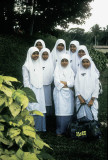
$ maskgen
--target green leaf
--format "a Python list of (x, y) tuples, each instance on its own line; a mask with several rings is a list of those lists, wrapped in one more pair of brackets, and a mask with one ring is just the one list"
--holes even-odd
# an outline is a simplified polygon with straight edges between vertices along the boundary
[(29, 111), (31, 113), (29, 114), (35, 115), (36, 114), (37, 115), (44, 116), (42, 112), (35, 110)]
[(41, 151), (40, 154), (39, 156), (38, 154), (38, 158), (41, 159), (51, 160), (55, 160), (52, 156), (45, 152)]
[(7, 81), (14, 82), (19, 82), (16, 78), (8, 76), (3, 76), (3, 79), (6, 83)]
[(16, 122), (9, 121), (9, 124), (14, 127), (19, 127), (23, 125), (23, 122), (21, 118), (20, 120), (15, 123)]
[(0, 122), (6, 122), (4, 118), (3, 120), (3, 118), (0, 114)]
[(29, 115), (25, 116), (25, 119), (24, 120), (27, 125), (31, 125), (34, 126), (34, 120), (33, 116)]
[(24, 155), (23, 160), (40, 160), (36, 157), (35, 153), (25, 152), (24, 151)]
[(14, 117), (15, 117), (20, 113), (21, 109), (21, 107), (18, 103), (14, 102), (9, 106), (9, 109), (11, 113), (13, 116)]
[(33, 89), (31, 89), (27, 87), (26, 87), (22, 89), (26, 94), (26, 95), (28, 98), (30, 103), (34, 103), (32, 102), (37, 103), (37, 101), (36, 96), (32, 90)]
[(28, 136), (34, 138), (36, 138), (36, 134), (35, 129), (28, 125), (25, 125), (21, 128), (23, 129), (23, 133)]
[(8, 135), (12, 138), (15, 137), (20, 134), (21, 130), (18, 128), (12, 128), (8, 130), (7, 135)]
[(12, 146), (13, 143), (4, 137), (0, 137), (0, 142), (1, 142), (6, 145), (11, 146)]
[(4, 125), (0, 123), (0, 131), (4, 131)]
[(16, 152), (16, 156), (20, 159), (23, 160), (24, 154), (24, 152), (20, 149)]
[(21, 149), (25, 143), (25, 142), (22, 138), (21, 136), (17, 136), (16, 138), (15, 136), (15, 140), (16, 144), (18, 144)]
[(12, 90), (4, 85), (2, 85), (1, 90), (3, 92), (9, 97), (12, 97)]

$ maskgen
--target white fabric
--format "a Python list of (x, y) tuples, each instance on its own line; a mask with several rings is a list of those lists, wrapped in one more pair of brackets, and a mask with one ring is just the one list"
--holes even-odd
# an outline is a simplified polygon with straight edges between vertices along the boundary
[[(65, 68), (61, 66), (61, 60), (65, 58), (66, 60), (67, 58), (70, 63), (69, 55), (68, 54), (64, 54), (64, 56), (63, 54), (60, 61), (57, 65), (54, 73), (54, 82), (55, 86), (53, 94), (55, 106), (55, 114), (61, 116), (72, 115), (74, 110), (74, 94), (71, 88), (73, 87), (74, 83), (74, 73), (71, 68), (69, 63), (67, 67), (65, 67)], [(68, 88), (63, 88), (64, 85), (60, 82), (63, 81), (67, 82), (67, 84)]]
[[(89, 55), (89, 53), (86, 46), (84, 45), (80, 45), (78, 49), (78, 52), (80, 50), (84, 50), (85, 54), (85, 55)], [(99, 77), (100, 75), (99, 70), (97, 69), (94, 62), (92, 60), (92, 64), (93, 64), (98, 75)], [(80, 59), (79, 57), (79, 62), (78, 67), (80, 63), (80, 61), (81, 57)]]
[(36, 48), (36, 43), (39, 42), (41, 42), (44, 49), (46, 47), (45, 42), (41, 39), (39, 39), (35, 41), (34, 45)]
[[(66, 54), (66, 44), (64, 40), (62, 39), (58, 39), (56, 42), (54, 47), (51, 53), (53, 61), (54, 67), (56, 67), (56, 64), (60, 61), (61, 57), (65, 52)], [(64, 46), (64, 49), (62, 51), (58, 51), (57, 48), (57, 47), (61, 42)]]
[[(91, 97), (95, 97), (96, 98), (94, 104), (93, 102), (92, 110), (95, 117), (95, 119), (97, 119), (97, 115), (98, 111), (97, 112), (98, 107), (98, 103), (96, 99), (98, 98), (99, 90), (99, 84), (98, 75), (95, 69), (95, 67), (92, 60), (91, 60), (90, 56), (84, 55), (81, 59), (80, 65), (75, 79), (75, 90), (76, 96), (81, 95), (83, 97), (87, 104), (88, 104), (89, 100), (90, 102)], [(78, 114), (78, 118), (80, 118), (84, 116), (86, 116), (90, 119), (92, 119), (91, 113), (90, 110), (86, 104), (84, 108), (84, 105), (79, 112)], [(84, 59), (88, 59), (90, 62), (90, 67), (86, 69), (82, 66), (82, 60)], [(77, 100), (76, 103), (77, 109), (78, 109), (80, 105), (80, 102), (77, 96)]]
[(38, 51), (39, 52), (38, 48), (34, 47), (30, 47), (27, 53), (27, 57), (25, 62), (23, 66), (24, 66), (28, 69), (30, 76), (30, 85), (31, 83), (34, 87), (38, 88), (42, 88), (43, 84), (43, 76), (42, 71), (43, 73), (41, 63), (40, 61), (40, 58), (36, 59), (38, 60), (34, 60), (31, 58), (31, 54), (32, 56), (33, 52)]
[[(70, 42), (68, 54), (70, 55), (70, 61), (71, 67), (75, 74), (77, 73), (78, 63), (79, 65), (79, 59), (80, 59), (78, 55), (79, 42), (75, 40), (74, 40)], [(70, 45), (72, 45), (72, 44), (76, 46), (76, 52), (73, 53), (70, 49)]]
[[(51, 84), (53, 80), (53, 76), (54, 68), (52, 58), (50, 52), (51, 51), (47, 48), (43, 48), (40, 52), (40, 57), (43, 70), (43, 85), (47, 85)], [(45, 60), (42, 58), (42, 54), (45, 52), (48, 52), (48, 56), (49, 56), (47, 60)]]
[(52, 102), (51, 89), (51, 85), (45, 85), (42, 87), (44, 87), (45, 101), (45, 105), (48, 106), (52, 106)]
[(43, 113), (46, 113), (45, 102), (45, 98), (44, 94), (43, 85), (41, 88), (37, 88), (32, 85), (30, 81), (30, 73), (28, 69), (27, 70), (26, 66), (23, 66), (22, 69), (23, 77), (23, 81), (24, 87), (28, 87), (33, 90), (33, 91), (35, 94), (36, 98), (38, 102), (39, 103), (29, 103), (28, 107), (26, 108), (30, 111), (35, 110), (37, 110)]

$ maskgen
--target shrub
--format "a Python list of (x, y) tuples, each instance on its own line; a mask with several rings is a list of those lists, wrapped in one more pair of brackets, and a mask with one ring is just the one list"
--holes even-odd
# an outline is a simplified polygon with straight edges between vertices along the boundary
[(30, 113), (39, 115), (43, 116), (42, 112), (36, 111), (29, 112), (26, 108), (27, 107), (29, 102), (36, 102), (36, 100), (34, 94), (29, 88), (19, 89), (15, 90), (14, 85), (13, 87), (12, 82), (17, 82), (19, 81), (15, 78), (6, 76), (0, 76), (0, 159), (3, 160), (17, 160), (21, 159), (22, 160), (28, 160), (49, 159), (53, 159), (49, 154), (45, 153), (43, 147), (45, 146), (51, 149), (49, 145), (43, 142), (36, 132), (35, 128), (34, 127), (34, 121), (33, 117)]
[(91, 58), (92, 56), (92, 59), (94, 62), (96, 66), (100, 72), (104, 71), (106, 68), (107, 59), (104, 53), (100, 52), (101, 51), (96, 51), (92, 46), (90, 49), (89, 47), (89, 51)]

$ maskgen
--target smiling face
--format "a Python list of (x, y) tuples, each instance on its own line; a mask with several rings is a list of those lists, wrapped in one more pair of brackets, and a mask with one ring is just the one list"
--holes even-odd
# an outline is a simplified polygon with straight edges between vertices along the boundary
[(84, 49), (83, 51), (82, 49), (78, 51), (78, 54), (80, 58), (85, 55), (86, 55)]
[(40, 52), (36, 51), (32, 53), (31, 57), (33, 60), (37, 60), (39, 57), (39, 53)]
[(74, 53), (75, 53), (77, 48), (76, 47), (74, 44), (71, 44), (70, 47), (71, 52)]
[(82, 62), (82, 66), (86, 69), (90, 67), (90, 61), (87, 59), (83, 59)]
[(36, 45), (36, 46), (39, 50), (40, 51), (43, 47), (41, 42), (37, 42)]
[(58, 43), (57, 50), (61, 52), (64, 48), (64, 44), (60, 43), (59, 45)]
[(49, 56), (48, 53), (49, 52), (43, 52), (42, 56), (43, 60), (47, 60)]
[(67, 59), (65, 59), (65, 58), (61, 60), (61, 66), (63, 67), (67, 67), (68, 63), (69, 63)]

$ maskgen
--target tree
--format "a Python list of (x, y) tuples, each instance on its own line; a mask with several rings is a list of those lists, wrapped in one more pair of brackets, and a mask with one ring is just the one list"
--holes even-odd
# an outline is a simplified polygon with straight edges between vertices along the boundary
[[(14, 15), (15, 18), (14, 19), (20, 23), (21, 27), (28, 31), (28, 27), (31, 33), (33, 29), (34, 33), (35, 32), (41, 31), (42, 32), (48, 33), (49, 31), (53, 30), (55, 26), (59, 25), (65, 28), (69, 25), (67, 24), (71, 22), (78, 24), (80, 24), (84, 23), (85, 19), (91, 15), (90, 12), (90, 8), (89, 3), (94, 0), (58, 0), (60, 1), (56, 0), (14, 0), (14, 6), (16, 6), (16, 8), (19, 7), (17, 11), (17, 8)], [(8, 1), (10, 0), (6, 0)], [(14, 8), (15, 11), (15, 7)], [(19, 13), (18, 11), (19, 9)]]

